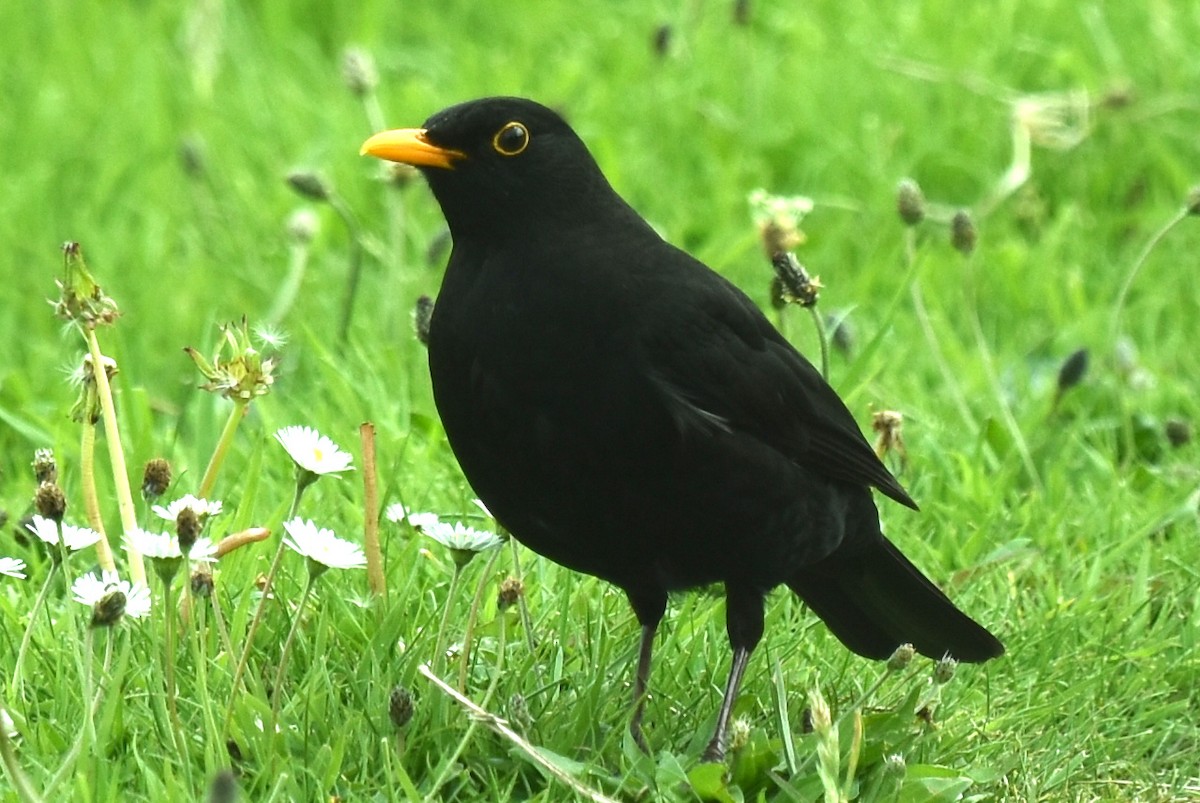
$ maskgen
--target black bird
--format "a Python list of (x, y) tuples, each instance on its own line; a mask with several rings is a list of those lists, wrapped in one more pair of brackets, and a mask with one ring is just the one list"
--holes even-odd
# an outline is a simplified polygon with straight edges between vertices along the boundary
[(706, 760), (723, 759), (728, 721), (749, 656), (762, 636), (764, 594), (785, 583), (857, 654), (883, 660), (904, 642), (930, 657), (980, 662), (1003, 654), (1001, 642), (962, 612), (881, 534), (871, 488), (915, 510), (916, 504), (875, 455), (850, 412), (813, 366), (784, 339), (748, 297), (714, 271), (663, 240), (610, 186), (582, 141), (557, 113), (528, 99), (488, 98), (453, 106), (430, 117), (421, 128), (381, 132), (364, 143), (362, 153), (415, 166), (423, 173), (450, 227), (453, 249), (429, 329), (428, 350), (435, 401), (451, 446), (470, 484), (500, 522), (524, 545), (566, 567), (605, 579), (624, 590), (642, 626), (631, 733), (645, 750), (641, 726), (653, 639), (671, 591), (723, 582), (733, 663)]

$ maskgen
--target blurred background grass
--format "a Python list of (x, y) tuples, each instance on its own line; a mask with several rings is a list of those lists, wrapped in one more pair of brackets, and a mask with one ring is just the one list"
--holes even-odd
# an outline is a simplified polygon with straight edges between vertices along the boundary
[[(363, 419), (380, 426), (381, 474), (388, 495), (440, 510), (462, 510), (470, 495), (440, 434), (409, 312), (419, 294), (436, 294), (443, 258), (427, 256), (443, 230), (439, 212), (418, 179), (396, 188), (357, 149), (374, 125), (342, 78), (345, 49), (361, 47), (379, 67), (378, 100), (389, 126), (413, 126), (449, 103), (486, 94), (524, 94), (563, 110), (621, 193), (664, 233), (768, 304), (768, 273), (745, 197), (755, 188), (816, 199), (799, 256), (826, 284), (820, 307), (848, 314), (857, 348), (833, 360), (832, 379), (865, 425), (873, 408), (904, 411), (910, 462), (902, 477), (922, 506), (921, 516), (885, 510), (890, 534), (973, 614), (1002, 633), (1011, 656), (962, 680), (966, 721), (931, 748), (930, 760), (979, 769), (987, 794), (1018, 799), (1169, 798), (1195, 781), (1198, 602), (1195, 444), (1170, 448), (1163, 427), (1197, 421), (1197, 225), (1187, 220), (1154, 251), (1132, 289), (1119, 332), (1112, 327), (1118, 290), (1147, 240), (1180, 206), (1200, 175), (1199, 8), (1185, 3), (933, 2), (886, 7), (864, 2), (752, 3), (739, 23), (732, 3), (541, 3), (534, 9), (470, 3), (11, 2), (4, 14), (0, 92), (0, 278), (0, 504), (16, 517), (27, 505), (32, 450), (53, 445), (73, 493), (77, 433), (66, 417), (74, 394), (64, 381), (82, 349), (46, 306), (61, 268), (60, 242), (76, 239), (125, 317), (101, 339), (120, 365), (118, 389), (131, 465), (163, 453), (196, 482), (227, 413), (226, 402), (202, 394), (184, 346), (212, 349), (218, 324), (245, 316), (260, 322), (277, 298), (294, 248), (286, 224), (296, 209), (312, 209), (319, 222), (301, 292), (280, 327), (289, 337), (275, 393), (255, 405), (220, 492), (244, 522), (278, 520), (289, 494), (289, 467), (267, 459), (260, 491), (242, 495), (275, 426), (305, 422), (350, 446)], [(575, 713), (547, 699), (542, 735), (559, 753), (614, 763), (635, 629), (618, 598), (529, 556), (538, 626), (602, 646), (577, 666), (601, 678)], [(681, 749), (704, 724), (726, 666), (719, 608), (701, 596), (675, 602), (655, 678), (660, 704), (651, 741)], [(1013, 107), (1020, 97), (1082, 92), (1086, 134), (1074, 148), (1033, 147), (1032, 180), (989, 212), (984, 206), (1013, 157)], [(811, 683), (814, 659), (851, 687), (862, 669), (818, 627), (797, 635), (799, 608), (779, 598), (747, 692), (767, 701), (770, 654), (783, 654), (798, 690)], [(916, 274), (909, 273), (893, 194), (900, 178), (914, 177), (932, 202), (975, 211), (980, 245), (969, 263), (949, 247), (946, 227), (929, 221), (918, 231)], [(352, 243), (331, 207), (300, 198), (283, 179), (293, 169), (315, 170), (337, 189), (370, 243), (348, 344), (335, 342)], [(393, 602), (389, 636), (432, 622), (445, 577), (409, 569), (421, 545), (410, 538), (390, 546), (391, 574), (415, 596)], [(1055, 378), (1063, 358), (1088, 347), (1092, 370), (1052, 415)], [(357, 486), (346, 482), (319, 497), (338, 529), (355, 533)], [(356, 682), (388, 684), (395, 672), (378, 653), (359, 668)], [(810, 355), (816, 342), (799, 314), (787, 329)], [(455, 734), (429, 734), (429, 753)], [(1121, 445), (1126, 421), (1139, 440)]]

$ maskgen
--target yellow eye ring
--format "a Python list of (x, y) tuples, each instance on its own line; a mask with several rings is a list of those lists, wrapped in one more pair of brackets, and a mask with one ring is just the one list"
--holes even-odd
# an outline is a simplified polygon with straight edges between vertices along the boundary
[(514, 121), (506, 124), (494, 135), (492, 142), (495, 152), (505, 156), (514, 156), (523, 152), (529, 144), (529, 132), (522, 123)]

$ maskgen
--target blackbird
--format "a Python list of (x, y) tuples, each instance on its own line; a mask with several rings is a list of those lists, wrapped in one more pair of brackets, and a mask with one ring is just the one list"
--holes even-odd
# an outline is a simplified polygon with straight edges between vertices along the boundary
[(851, 651), (883, 660), (904, 642), (930, 657), (978, 663), (1003, 654), (1002, 643), (961, 611), (882, 535), (871, 488), (912, 509), (918, 507), (873, 452), (852, 415), (821, 375), (734, 285), (661, 237), (613, 190), (581, 139), (556, 112), (530, 100), (497, 96), (463, 103), (434, 114), (420, 128), (385, 131), (366, 140), (361, 152), (419, 168), (449, 224), (453, 248), (429, 327), (428, 354), (435, 401), (450, 445), (474, 490), (501, 524), (527, 547), (566, 567), (605, 579), (624, 590), (642, 627), (630, 730), (639, 747), (646, 748), (641, 726), (654, 637), (671, 591), (722, 582), (733, 663), (705, 760), (723, 760), (729, 718), (749, 656), (763, 634), (765, 594), (782, 583), (792, 589)]

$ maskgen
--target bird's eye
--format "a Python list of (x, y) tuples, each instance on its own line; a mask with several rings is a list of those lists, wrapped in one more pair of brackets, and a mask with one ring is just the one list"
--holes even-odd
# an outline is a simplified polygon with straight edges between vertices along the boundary
[(529, 144), (529, 133), (524, 125), (516, 121), (505, 124), (493, 137), (493, 147), (500, 154), (506, 156), (514, 156), (523, 152)]

